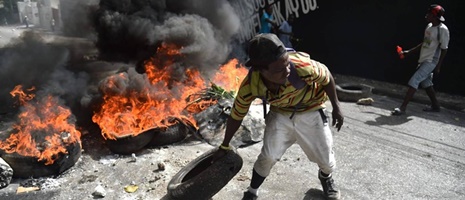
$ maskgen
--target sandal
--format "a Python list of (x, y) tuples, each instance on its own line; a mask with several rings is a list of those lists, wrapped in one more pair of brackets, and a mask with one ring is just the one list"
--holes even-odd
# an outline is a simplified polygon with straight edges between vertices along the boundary
[(397, 116), (405, 114), (405, 111), (400, 110), (400, 108), (395, 108), (391, 113), (391, 115), (396, 115)]
[(427, 107), (423, 109), (423, 111), (428, 112), (440, 112), (440, 107), (436, 107), (436, 108), (431, 106), (429, 107)]

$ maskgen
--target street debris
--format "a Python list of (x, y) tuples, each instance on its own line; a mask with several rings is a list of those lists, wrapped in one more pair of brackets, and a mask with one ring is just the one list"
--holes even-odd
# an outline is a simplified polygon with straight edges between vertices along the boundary
[(160, 162), (160, 163), (157, 164), (159, 172), (160, 171), (164, 171), (165, 169), (165, 164)]
[(362, 98), (358, 100), (357, 103), (359, 105), (370, 105), (375, 101), (371, 98)]
[(25, 187), (19, 186), (17, 189), (16, 195), (17, 194), (23, 193), (27, 192), (40, 190), (40, 188), (35, 186), (33, 187)]
[[(198, 125), (198, 134), (202, 140), (213, 146), (218, 146), (222, 142), (225, 130), (227, 119), (231, 111), (233, 104), (233, 99), (220, 99), (217, 104), (213, 105), (201, 112), (194, 115)], [(261, 141), (262, 135), (264, 131), (265, 124), (263, 116), (263, 109), (262, 105), (252, 105), (243, 121), (241, 126), (231, 140), (231, 145), (238, 147), (243, 147), (251, 145)]]
[(128, 193), (133, 193), (137, 191), (139, 187), (135, 184), (133, 183), (131, 183), (131, 184), (124, 187), (124, 190)]
[(134, 152), (133, 154), (132, 152), (131, 156), (131, 160), (127, 162), (136, 162), (137, 160), (137, 158)]
[(106, 191), (103, 186), (99, 184), (94, 190), (94, 192), (92, 194), (93, 196), (98, 198), (102, 198), (106, 196)]

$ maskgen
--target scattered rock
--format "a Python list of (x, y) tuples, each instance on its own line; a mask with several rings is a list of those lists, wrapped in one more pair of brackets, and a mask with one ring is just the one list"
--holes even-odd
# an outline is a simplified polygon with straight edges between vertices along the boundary
[(165, 164), (163, 163), (158, 163), (158, 170), (160, 171), (164, 171), (165, 169)]
[[(213, 146), (219, 146), (223, 140), (225, 132), (227, 117), (228, 119), (233, 103), (233, 99), (220, 99), (218, 103), (195, 115), (194, 117), (196, 120), (199, 127), (197, 132), (204, 141)], [(262, 105), (252, 105), (244, 118), (240, 127), (231, 140), (230, 144), (237, 147), (243, 147), (251, 145), (261, 141), (265, 126), (265, 121), (263, 115), (263, 109)]]
[(358, 105), (370, 105), (375, 101), (371, 98), (362, 98), (360, 99), (356, 102)]
[(92, 194), (93, 196), (98, 198), (102, 198), (106, 196), (106, 191), (102, 185), (101, 187), (100, 183), (94, 190), (94, 192)]
[(137, 160), (137, 158), (134, 152), (133, 154), (132, 152), (131, 156), (131, 160), (128, 162), (136, 162)]

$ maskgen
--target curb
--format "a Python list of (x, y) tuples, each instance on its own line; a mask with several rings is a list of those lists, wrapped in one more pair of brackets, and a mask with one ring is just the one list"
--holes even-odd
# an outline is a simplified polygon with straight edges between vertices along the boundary
[[(407, 86), (403, 85), (380, 81), (358, 77), (338, 74), (333, 74), (337, 84), (348, 83), (353, 83), (364, 84), (373, 87), (372, 93), (378, 95), (382, 95), (394, 98), (399, 99), (399, 104), (401, 103), (407, 90)], [(441, 107), (462, 112), (465, 112), (465, 96), (453, 95), (436, 91), (436, 95)], [(430, 105), (430, 100), (426, 93), (423, 89), (419, 89), (415, 94), (411, 101), (424, 104)]]

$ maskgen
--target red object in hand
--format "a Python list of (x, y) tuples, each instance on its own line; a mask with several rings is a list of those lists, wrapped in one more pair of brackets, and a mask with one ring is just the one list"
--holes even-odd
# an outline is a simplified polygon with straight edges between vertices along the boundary
[(397, 47), (397, 52), (401, 60), (402, 59), (404, 58), (404, 56), (402, 52), (402, 47), (398, 46)]

